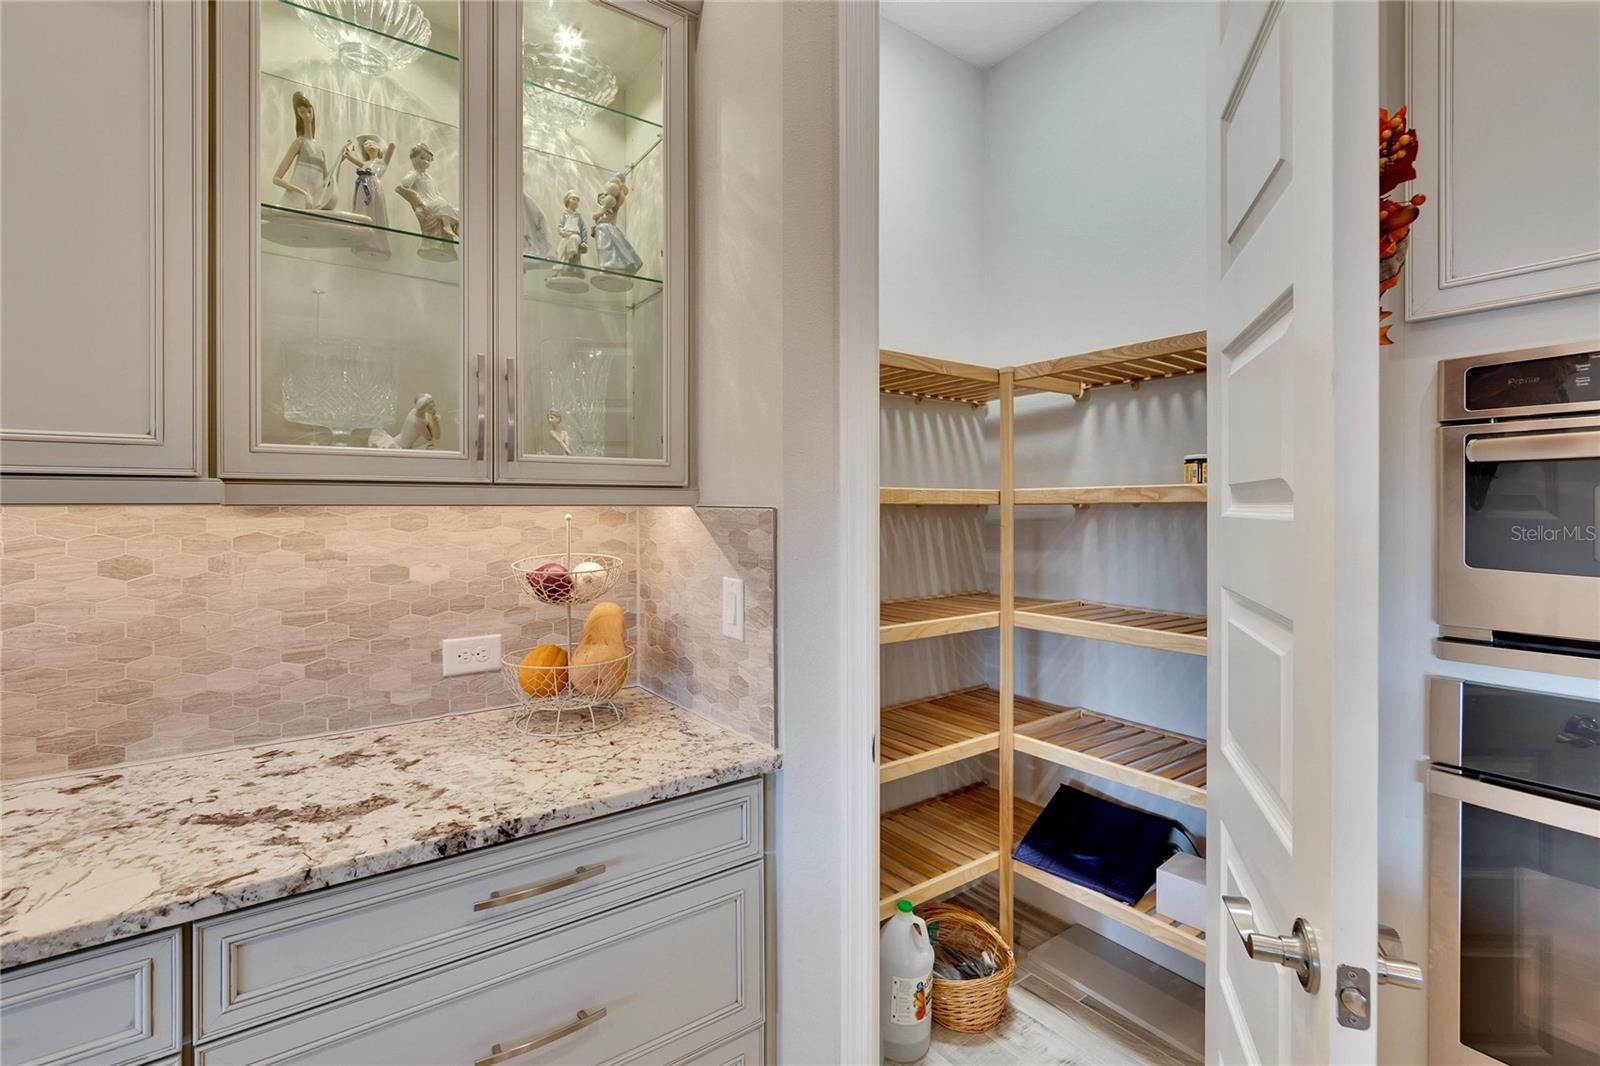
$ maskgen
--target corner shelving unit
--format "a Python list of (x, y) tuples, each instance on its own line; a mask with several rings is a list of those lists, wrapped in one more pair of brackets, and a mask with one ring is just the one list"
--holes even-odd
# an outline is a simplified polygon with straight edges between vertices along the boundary
[(885, 350), (880, 353), (880, 392), (888, 395), (982, 406), (999, 402), (1000, 486), (944, 488), (883, 487), (881, 506), (994, 506), (1000, 510), (999, 589), (883, 602), (880, 609), (880, 645), (997, 628), (1000, 638), (998, 686), (968, 688), (885, 707), (880, 711), (879, 750), (880, 782), (888, 783), (989, 753), (998, 754), (998, 788), (980, 783), (881, 814), (880, 916), (887, 916), (900, 897), (920, 902), (947, 894), (991, 873), (998, 873), (1001, 935), (1011, 938), (1014, 877), (1024, 878), (1196, 959), (1204, 959), (1204, 933), (1155, 913), (1153, 891), (1133, 907), (1010, 858), (1011, 852), (1042, 809), (1014, 795), (1015, 751), (1155, 796), (1204, 810), (1207, 741), (1078, 707), (1062, 707), (1014, 694), (1014, 631), (1025, 629), (1199, 656), (1207, 653), (1206, 619), (1200, 615), (1083, 600), (1020, 599), (1014, 592), (1014, 522), (1016, 506), (1205, 505), (1205, 484), (1101, 485), (1018, 489), (1014, 483), (1014, 396), (1051, 392), (1086, 400), (1094, 390), (1205, 373), (1206, 334), (1194, 332), (1016, 367), (989, 368)]

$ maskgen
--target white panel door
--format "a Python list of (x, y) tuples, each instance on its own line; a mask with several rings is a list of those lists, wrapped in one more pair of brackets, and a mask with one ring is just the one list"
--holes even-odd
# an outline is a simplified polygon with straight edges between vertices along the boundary
[[(1209, 433), (1210, 439), (1208, 732), (1212, 745), (1209, 779), (1207, 1058), (1214, 1063), (1375, 1062), (1375, 1031), (1343, 1027), (1336, 1019), (1336, 970), (1341, 963), (1374, 971), (1376, 940), (1377, 501), (1377, 315), (1374, 213), (1376, 209), (1377, 10), (1374, 3), (1219, 3), (1209, 59)], [(1285, 937), (1302, 918), (1315, 937), (1319, 972), (1309, 992), (1292, 970), (1247, 954), (1222, 897), (1239, 896), (1252, 904), (1256, 930)]]
[(6, 3), (0, 9), (0, 124), (5, 130), (0, 162), (0, 232), (4, 233), (0, 289), (0, 460), (8, 473), (195, 475), (202, 469), (207, 289), (206, 254), (207, 6), (199, 3)]

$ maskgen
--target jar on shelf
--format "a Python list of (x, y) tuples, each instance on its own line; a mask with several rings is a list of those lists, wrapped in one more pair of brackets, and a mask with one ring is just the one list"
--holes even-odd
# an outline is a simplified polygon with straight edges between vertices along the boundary
[(1185, 455), (1183, 462), (1184, 484), (1207, 484), (1207, 454), (1201, 453)]

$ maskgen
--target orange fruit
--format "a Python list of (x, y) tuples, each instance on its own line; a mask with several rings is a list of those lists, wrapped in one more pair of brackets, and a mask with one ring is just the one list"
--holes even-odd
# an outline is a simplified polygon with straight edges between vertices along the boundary
[(567, 654), (563, 648), (554, 644), (542, 644), (530, 651), (521, 661), (518, 672), (519, 685), (526, 694), (533, 697), (549, 697), (557, 695), (567, 687)]

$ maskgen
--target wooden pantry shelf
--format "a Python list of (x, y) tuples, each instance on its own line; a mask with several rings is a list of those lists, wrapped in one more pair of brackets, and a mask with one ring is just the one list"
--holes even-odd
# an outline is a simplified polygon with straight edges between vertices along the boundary
[(918, 505), (990, 506), (999, 504), (999, 489), (953, 488), (880, 487), (880, 505)]
[(1062, 601), (1024, 607), (1019, 598), (1015, 624), (1022, 628), (1202, 656), (1207, 653), (1206, 622), (1204, 616), (1106, 604), (1084, 600)]
[(880, 918), (888, 918), (899, 899), (906, 898), (919, 905), (985, 876), (999, 869), (999, 793), (987, 784), (977, 784), (880, 815)]
[(1130, 906), (1094, 890), (1076, 884), (1020, 861), (1016, 861), (1011, 865), (1015, 875), (1043, 886), (1066, 898), (1085, 906), (1190, 957), (1203, 962), (1205, 957), (1205, 935), (1203, 931), (1168, 918), (1155, 911), (1155, 893), (1152, 889), (1135, 906)]
[(1146, 504), (1205, 504), (1207, 497), (1207, 486), (1203, 484), (1155, 484), (1151, 485), (1121, 485), (1045, 488), (1017, 488), (1014, 496), (1016, 505), (1068, 505), (1081, 506), (1105, 504), (1141, 505)]
[[(992, 688), (980, 686), (886, 707), (880, 713), (879, 738), (880, 782), (888, 782), (999, 749), (999, 694)], [(1031, 702), (1025, 708), (1019, 700), (1013, 711), (1015, 723), (1033, 723), (1047, 715), (1061, 713), (1061, 709)]]
[(1142, 382), (1204, 373), (1207, 361), (1206, 336), (1204, 330), (1052, 359), (1015, 368), (1014, 376), (1018, 394), (1039, 391), (1064, 393), (1082, 398), (1093, 389), (1126, 384), (1136, 388)]
[[(1015, 703), (1017, 724), (1014, 742), (1017, 751), (1198, 808), (1205, 808), (1206, 748), (1205, 740), (1091, 712), (1081, 708), (1062, 708), (1017, 696)], [(1025, 724), (1021, 721), (1025, 704), (1033, 718)]]
[(994, 368), (942, 360), (884, 349), (880, 351), (880, 393), (905, 396), (920, 400), (931, 399), (966, 403), (978, 408), (999, 397), (999, 371)]
[[(953, 634), (999, 628), (1000, 596), (985, 592), (964, 593), (884, 602), (880, 604), (880, 645)], [(1016, 596), (1015, 603), (1019, 611), (1024, 605), (1040, 607), (1050, 604), (1045, 600)]]

